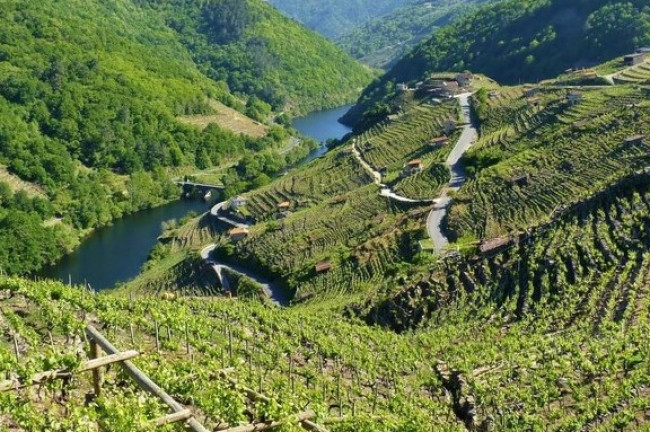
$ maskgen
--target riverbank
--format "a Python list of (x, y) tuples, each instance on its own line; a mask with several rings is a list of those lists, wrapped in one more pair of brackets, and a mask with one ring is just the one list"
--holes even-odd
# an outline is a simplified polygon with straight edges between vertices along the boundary
[[(57, 264), (39, 272), (38, 276), (52, 278), (66, 282), (89, 285), (96, 290), (109, 289), (120, 283), (124, 283), (138, 276), (142, 267), (146, 262), (162, 231), (161, 224), (171, 219), (180, 219), (192, 211), (204, 213), (210, 210), (204, 202), (175, 200), (154, 208), (129, 214), (114, 221), (108, 226), (86, 232), (78, 247), (71, 253), (63, 257)], [(351, 131), (338, 122), (338, 118), (348, 109), (349, 105), (338, 108), (316, 112), (311, 115), (295, 120), (294, 126), (301, 134), (322, 142), (329, 138), (339, 139)], [(306, 164), (328, 151), (327, 147), (321, 145), (307, 156), (300, 164)]]

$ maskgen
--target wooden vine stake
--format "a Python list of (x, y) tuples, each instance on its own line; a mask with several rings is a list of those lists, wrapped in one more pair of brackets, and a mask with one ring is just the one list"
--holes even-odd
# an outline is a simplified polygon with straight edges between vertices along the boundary
[[(102, 370), (98, 368), (99, 369), (93, 369), (92, 373), (93, 375), (93, 381), (94, 397), (96, 398), (100, 396), (102, 380)], [(94, 360), (99, 359), (100, 349), (97, 343), (94, 339), (90, 339), (90, 358)]]
[(189, 336), (188, 325), (186, 320), (185, 319), (184, 326), (184, 334), (185, 340), (186, 354), (190, 354), (190, 349)]
[(155, 331), (156, 347), (157, 353), (160, 353), (160, 348), (159, 329), (159, 325), (157, 321), (155, 321)]
[(13, 339), (14, 349), (15, 355), (17, 362), (20, 362), (20, 353), (18, 343), (18, 339), (16, 333), (13, 333)]

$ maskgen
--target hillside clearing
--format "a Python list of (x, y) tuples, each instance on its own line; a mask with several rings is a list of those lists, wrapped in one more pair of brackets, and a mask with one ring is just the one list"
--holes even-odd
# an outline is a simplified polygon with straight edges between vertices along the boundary
[(44, 197), (45, 193), (41, 187), (33, 183), (28, 182), (23, 180), (17, 176), (9, 172), (5, 166), (0, 166), (0, 183), (5, 183), (9, 185), (11, 189), (14, 193), (21, 191), (23, 191), (30, 197)]
[(178, 117), (178, 120), (186, 124), (196, 126), (203, 130), (210, 124), (214, 123), (232, 132), (244, 134), (254, 138), (260, 138), (266, 135), (268, 127), (223, 104), (217, 101), (210, 100), (209, 103), (215, 113), (207, 115), (191, 115)]

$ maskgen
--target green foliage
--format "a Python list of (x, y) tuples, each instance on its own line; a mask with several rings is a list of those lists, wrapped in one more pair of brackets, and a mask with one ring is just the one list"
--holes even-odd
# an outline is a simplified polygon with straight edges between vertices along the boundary
[[(210, 99), (244, 110), (259, 120), (268, 121), (271, 101), (277, 108), (286, 102), (308, 109), (347, 101), (369, 76), (368, 72), (322, 39), (311, 35), (258, 1), (209, 1), (201, 5), (184, 2), (108, 1), (61, 0), (44, 4), (32, 1), (5, 1), (0, 24), (0, 167), (43, 190), (48, 199), (26, 203), (22, 195), (11, 196), (2, 190), (0, 217), (26, 212), (41, 218), (41, 229), (36, 229), (32, 219), (26, 225), (45, 240), (34, 244), (27, 242), (22, 253), (25, 266), (6, 256), (0, 264), (5, 272), (22, 274), (54, 260), (74, 246), (74, 238), (94, 228), (104, 226), (121, 215), (158, 205), (179, 194), (169, 179), (169, 168), (196, 166), (203, 169), (252, 152), (261, 152), (280, 147), (287, 138), (286, 130), (274, 126), (266, 138), (252, 139), (210, 125), (202, 131), (177, 122), (178, 115), (211, 114)], [(259, 168), (233, 170), (228, 190), (234, 194), (248, 187), (264, 185), (291, 158), (305, 157), (303, 148), (284, 157), (269, 153)], [(228, 84), (249, 100), (245, 108), (229, 93)], [(42, 224), (54, 216), (64, 222), (45, 229)], [(306, 46), (302, 51), (282, 43), (284, 39)], [(13, 229), (20, 238), (17, 223), (5, 225), (7, 237)], [(328, 61), (345, 66), (345, 73), (339, 72)], [(270, 29), (286, 27), (279, 35)]]
[[(483, 113), (481, 126), (482, 136), (464, 158), (468, 174), (473, 176), (459, 192), (449, 213), (449, 229), (457, 236), (468, 234), (481, 238), (497, 237), (513, 230), (522, 230), (547, 219), (558, 207), (582, 199), (635, 170), (643, 168), (647, 165), (648, 147), (641, 143), (628, 144), (625, 140), (646, 130), (650, 121), (650, 112), (647, 106), (632, 107), (644, 98), (640, 90), (627, 86), (612, 88), (583, 90), (582, 101), (572, 106), (568, 101), (566, 91), (551, 89), (539, 91), (537, 105), (528, 104), (520, 88), (511, 89), (501, 88), (499, 98), (489, 99), (484, 107), (476, 110)], [(517, 184), (516, 179), (526, 176), (525, 184)]]
[[(279, 111), (286, 107), (298, 113), (305, 113), (316, 109), (341, 105), (357, 96), (359, 88), (368, 83), (372, 73), (325, 39), (309, 32), (293, 21), (282, 16), (270, 6), (259, 0), (211, 0), (204, 2), (189, 2), (181, 0), (133, 0), (147, 13), (162, 17), (191, 57), (205, 75), (217, 81), (225, 81), (233, 92), (247, 96), (255, 96)], [(260, 112), (257, 106), (250, 111), (256, 118), (266, 120), (266, 108)]]
[(491, 5), (485, 6), (439, 31), (401, 59), (383, 78), (366, 89), (355, 108), (346, 117), (347, 123), (356, 123), (367, 110), (379, 101), (385, 101), (392, 96), (390, 83), (420, 81), (432, 72), (469, 70), (482, 73), (505, 83), (529, 82), (552, 77), (571, 67), (597, 64), (623, 54), (650, 43), (650, 11), (645, 1), (578, 0), (570, 2), (559, 0), (507, 0)]
[[(383, 14), (361, 25), (346, 30), (337, 40), (339, 44), (354, 57), (371, 66), (385, 68), (389, 67), (422, 40), (429, 37), (436, 31), (461, 17), (477, 6), (495, 0), (445, 0), (433, 2), (418, 0), (406, 1), (396, 9), (387, 14)], [(370, 9), (374, 10), (374, 5)]]

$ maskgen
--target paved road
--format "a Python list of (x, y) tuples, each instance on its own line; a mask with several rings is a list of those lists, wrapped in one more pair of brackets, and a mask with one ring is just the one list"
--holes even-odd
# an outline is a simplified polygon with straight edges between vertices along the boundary
[(443, 220), (446, 215), (452, 200), (448, 195), (448, 191), (458, 191), (466, 180), (466, 174), (460, 160), (463, 155), (475, 142), (478, 137), (478, 131), (471, 122), (470, 107), (469, 101), (470, 93), (467, 93), (456, 96), (462, 109), (465, 123), (462, 133), (457, 143), (449, 155), (445, 163), (449, 167), (451, 174), (451, 179), (447, 187), (442, 192), (440, 196), (434, 200), (435, 204), (427, 219), (427, 230), (434, 245), (435, 252), (440, 253), (448, 246), (449, 242), (441, 226)]
[(228, 270), (232, 272), (247, 276), (261, 286), (264, 292), (271, 300), (274, 304), (285, 306), (289, 305), (289, 297), (284, 289), (277, 284), (273, 283), (241, 266), (224, 264), (217, 261), (210, 257), (216, 246), (214, 243), (205, 247), (201, 252), (201, 257), (206, 263), (212, 267), (222, 284), (224, 290), (232, 293), (231, 287), (226, 276), (223, 274), (223, 270)]
[(380, 195), (399, 202), (407, 203), (430, 204), (435, 201), (432, 199), (423, 200), (413, 199), (399, 195), (394, 192), (386, 185), (382, 183), (382, 175), (377, 171), (376, 171), (364, 160), (356, 146), (356, 138), (352, 145), (352, 151), (355, 157), (366, 171), (373, 177), (373, 181), (376, 185), (381, 186)]
[(413, 199), (402, 196), (395, 193), (388, 187), (383, 187), (380, 191), (380, 195), (391, 199), (395, 201), (406, 203), (425, 204), (430, 204), (436, 201), (433, 199)]
[(221, 213), (221, 209), (229, 202), (225, 201), (219, 203), (215, 205), (211, 208), (210, 213), (213, 217), (215, 217), (221, 221), (233, 227), (242, 228), (249, 228), (250, 226), (249, 224), (241, 223), (228, 218)]

